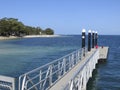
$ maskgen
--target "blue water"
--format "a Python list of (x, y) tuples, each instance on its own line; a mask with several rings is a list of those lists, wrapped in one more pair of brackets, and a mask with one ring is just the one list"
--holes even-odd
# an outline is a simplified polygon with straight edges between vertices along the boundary
[[(66, 36), (47, 38), (29, 38), (8, 40), (4, 40), (0, 41), (0, 74), (10, 76), (17, 77), (22, 74), (26, 72), (36, 68), (47, 63), (59, 58), (81, 47), (81, 36), (79, 35), (69, 35), (71, 36)], [(110, 48), (107, 62), (97, 65), (97, 69), (94, 71), (93, 76), (88, 85), (88, 90), (120, 90), (120, 48), (120, 36), (114, 36), (110, 35), (112, 36), (99, 36), (99, 40), (98, 41), (100, 46), (109, 46)]]
[(22, 39), (6, 40), (0, 41), (0, 74), (10, 76), (17, 77), (22, 74), (35, 68), (59, 58), (75, 50), (80, 47), (81, 39), (80, 41), (80, 36), (61, 36), (63, 37), (59, 37), (53, 38), (55, 37), (49, 38), (32, 38)]
[(108, 46), (109, 46), (110, 50), (109, 48), (109, 53), (108, 57), (107, 62), (99, 64), (98, 66), (97, 64), (97, 69), (95, 70), (93, 74), (94, 74), (94, 75), (90, 82), (89, 83), (88, 90), (120, 90), (120, 36), (115, 36), (112, 35), (108, 36), (99, 36), (99, 45)]

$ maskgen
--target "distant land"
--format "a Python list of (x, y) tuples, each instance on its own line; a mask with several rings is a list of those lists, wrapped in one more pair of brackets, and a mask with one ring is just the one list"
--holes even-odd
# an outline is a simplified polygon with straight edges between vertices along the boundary
[(4, 36), (0, 36), (0, 40), (5, 40), (12, 39), (25, 38), (36, 38), (40, 37), (38, 38), (43, 37), (47, 37), (45, 38), (52, 37), (60, 37), (62, 35), (27, 35), (20, 37), (14, 36), (10, 36), (8, 37)]
[(45, 30), (41, 29), (38, 25), (38, 27), (28, 26), (23, 24), (22, 22), (15, 18), (10, 18), (4, 17), (6, 18), (1, 18), (0, 21), (0, 37), (3, 38), (10, 38), (23, 37), (27, 35), (54, 35), (54, 30), (50, 29), (52, 28), (46, 28)]

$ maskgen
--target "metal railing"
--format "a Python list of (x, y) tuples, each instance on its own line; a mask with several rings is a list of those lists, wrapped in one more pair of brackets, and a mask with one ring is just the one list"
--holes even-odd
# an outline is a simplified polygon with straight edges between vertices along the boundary
[(10, 77), (6, 76), (4, 76), (0, 75), (0, 90), (15, 90), (15, 78)]
[(61, 58), (49, 63), (38, 68), (24, 74), (19, 77), (19, 90), (46, 90), (48, 89), (54, 84), (62, 77), (73, 67), (82, 59), (83, 55), (84, 52), (84, 55), (87, 51), (86, 47), (85, 49), (81, 50), (83, 49), (80, 49), (69, 54)]
[(98, 63), (99, 55), (99, 49), (95, 49), (97, 50), (90, 56), (90, 59), (89, 57), (83, 65), (81, 65), (81, 66), (75, 74), (71, 80), (72, 81), (68, 81), (68, 83), (65, 88), (64, 90), (86, 90), (86, 85), (90, 77), (92, 77), (92, 72), (95, 68), (97, 61)]

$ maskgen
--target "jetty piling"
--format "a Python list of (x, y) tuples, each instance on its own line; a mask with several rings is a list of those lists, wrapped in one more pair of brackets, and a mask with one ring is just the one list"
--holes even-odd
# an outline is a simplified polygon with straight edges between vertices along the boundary
[(98, 34), (96, 30), (95, 35), (95, 46), (99, 45), (98, 44)]
[(85, 56), (85, 45), (86, 33), (85, 35), (86, 31), (84, 28), (82, 31), (82, 46), (83, 52), (83, 56)]
[(88, 51), (91, 51), (91, 30), (89, 30), (88, 33)]
[(94, 39), (95, 39), (94, 35), (95, 37), (94, 32), (93, 30), (92, 32), (92, 48), (94, 48), (95, 43), (94, 45), (95, 41)]

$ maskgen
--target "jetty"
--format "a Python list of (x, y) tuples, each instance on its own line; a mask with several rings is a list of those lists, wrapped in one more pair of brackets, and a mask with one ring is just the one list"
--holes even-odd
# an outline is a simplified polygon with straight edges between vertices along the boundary
[[(89, 31), (88, 36), (88, 47), (86, 48), (85, 38), (86, 38), (85, 34), (85, 30), (83, 28), (82, 35), (82, 47), (79, 49), (73, 52), (58, 59), (44, 65), (28, 72), (24, 73), (24, 74), (19, 76), (19, 77), (16, 82), (16, 78), (12, 77), (0, 76), (0, 89), (3, 90), (84, 90), (88, 89), (86, 88), (87, 83), (92, 76), (92, 73), (95, 68), (96, 68), (96, 64), (100, 62), (98, 61), (102, 61), (107, 60), (108, 55), (109, 47), (98, 46), (97, 39), (97, 33), (93, 32), (92, 33), (92, 40), (91, 39), (91, 31)], [(91, 40), (92, 42), (91, 44)]]
[(104, 47), (102, 46), (99, 52), (100, 53), (99, 58), (99, 62), (105, 62), (108, 56), (108, 53), (109, 47)]
[[(55, 89), (60, 90), (86, 90), (86, 85), (90, 77), (92, 77), (92, 71), (95, 69), (96, 63), (97, 65), (99, 58), (101, 61), (101, 51), (105, 52), (104, 51), (108, 52), (106, 51), (108, 51), (108, 47), (104, 47), (104, 49), (100, 48), (96, 49), (92, 49), (92, 51), (87, 53), (86, 52), (86, 56), (82, 58), (82, 60), (76, 65), (67, 73), (66, 73), (64, 77), (62, 78), (49, 89), (50, 90), (57, 90)], [(102, 58), (107, 59), (106, 53), (102, 53), (102, 55), (106, 56), (104, 57), (102, 57)]]

